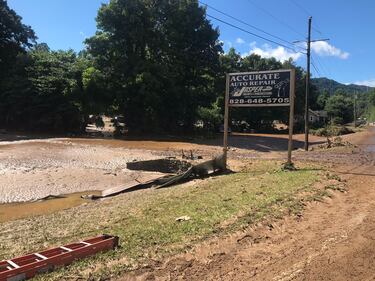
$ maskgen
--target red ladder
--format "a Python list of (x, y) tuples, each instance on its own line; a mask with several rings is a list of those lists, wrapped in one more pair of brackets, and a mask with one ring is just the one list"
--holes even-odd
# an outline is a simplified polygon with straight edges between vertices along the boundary
[(26, 255), (9, 260), (0, 261), (0, 281), (18, 281), (28, 279), (33, 277), (37, 274), (52, 271), (55, 267), (69, 264), (75, 260), (90, 256), (102, 251), (113, 249), (118, 247), (118, 237), (116, 236), (106, 235), (105, 234), (82, 241), (54, 248), (39, 252)]

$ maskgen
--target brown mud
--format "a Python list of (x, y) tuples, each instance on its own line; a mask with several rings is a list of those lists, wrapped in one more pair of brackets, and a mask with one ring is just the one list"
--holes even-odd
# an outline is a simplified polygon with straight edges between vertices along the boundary
[(125, 274), (120, 280), (124, 281), (147, 280), (218, 280), (230, 281), (235, 280), (275, 280), (279, 281), (294, 280), (375, 280), (375, 177), (375, 154), (366, 148), (375, 145), (375, 129), (345, 137), (344, 141), (350, 141), (357, 145), (356, 149), (343, 147), (339, 149), (315, 151), (296, 154), (302, 161), (305, 155), (308, 160), (327, 163), (331, 170), (338, 174), (345, 185), (347, 191), (332, 191), (330, 196), (322, 201), (309, 203), (302, 214), (288, 217), (275, 221), (267, 221), (232, 234), (207, 240), (185, 253), (155, 261), (137, 270)]
[(32, 202), (22, 202), (16, 203), (0, 204), (0, 223), (8, 221), (32, 217), (35, 216), (51, 214), (51, 213), (89, 203), (90, 201), (81, 198), (81, 196), (92, 195), (100, 195), (101, 191), (89, 191), (87, 192), (81, 192), (58, 196), (44, 199)]

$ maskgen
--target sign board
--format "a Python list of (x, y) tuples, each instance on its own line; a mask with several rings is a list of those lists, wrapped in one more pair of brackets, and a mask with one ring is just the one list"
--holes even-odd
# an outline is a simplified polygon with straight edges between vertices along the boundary
[(226, 168), (227, 159), (228, 143), (229, 107), (253, 107), (276, 106), (289, 106), (290, 110), (289, 115), (289, 129), (288, 152), (288, 157), (287, 164), (292, 165), (293, 134), (294, 112), (295, 82), (295, 72), (294, 68), (289, 70), (278, 70), (254, 72), (236, 73), (230, 73), (226, 74), (225, 108), (224, 115), (224, 128), (223, 151), (225, 166)]
[(247, 72), (245, 73), (229, 73), (229, 93), (228, 106), (235, 107), (285, 106), (290, 106), (291, 86), (291, 70), (277, 70), (275, 71)]

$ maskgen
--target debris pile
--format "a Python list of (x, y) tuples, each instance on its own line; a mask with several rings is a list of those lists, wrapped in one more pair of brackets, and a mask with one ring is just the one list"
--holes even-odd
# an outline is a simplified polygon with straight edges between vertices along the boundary
[(318, 146), (318, 147), (323, 149), (327, 149), (335, 147), (344, 147), (355, 148), (356, 146), (351, 143), (347, 141), (342, 141), (344, 140), (340, 137), (335, 137), (332, 141), (331, 139), (327, 137), (327, 142)]
[(192, 164), (186, 161), (180, 161), (176, 159), (168, 159), (170, 158), (142, 161), (135, 161), (127, 164), (127, 169), (167, 173), (168, 174), (146, 182), (141, 182), (135, 181), (123, 186), (112, 188), (102, 191), (101, 195), (89, 195), (81, 198), (94, 200), (114, 196), (123, 193), (137, 190), (152, 187), (161, 188), (173, 185), (179, 182), (183, 182), (195, 178), (203, 177), (225, 170), (225, 163), (224, 155), (221, 155), (211, 160), (196, 164)]

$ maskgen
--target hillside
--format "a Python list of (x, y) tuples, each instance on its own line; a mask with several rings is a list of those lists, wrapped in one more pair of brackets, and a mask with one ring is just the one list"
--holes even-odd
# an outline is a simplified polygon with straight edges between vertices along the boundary
[(359, 92), (358, 93), (366, 92), (369, 90), (375, 89), (375, 88), (366, 86), (360, 85), (351, 84), (347, 85), (337, 82), (337, 81), (326, 78), (313, 78), (315, 79), (311, 79), (312, 84), (316, 86), (319, 90), (321, 92), (325, 90), (326, 90), (331, 94), (333, 94), (336, 90), (341, 89), (346, 92), (351, 93)]

